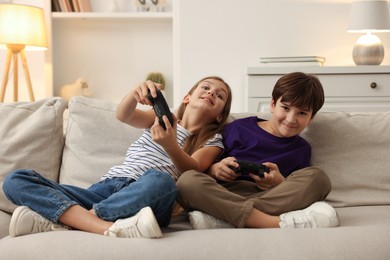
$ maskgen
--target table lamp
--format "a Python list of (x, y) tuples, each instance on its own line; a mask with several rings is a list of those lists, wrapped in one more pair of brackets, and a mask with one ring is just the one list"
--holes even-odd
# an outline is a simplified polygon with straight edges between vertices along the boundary
[(32, 50), (47, 49), (48, 46), (45, 27), (44, 14), (42, 8), (31, 6), (15, 4), (0, 4), (0, 45), (7, 47), (7, 52), (0, 95), (0, 102), (4, 101), (5, 92), (9, 75), (11, 62), (13, 61), (14, 101), (18, 101), (18, 56), (20, 55), (23, 68), (26, 79), (29, 96), (31, 101), (34, 101), (34, 96), (26, 58), (24, 50)]
[(372, 33), (385, 32), (390, 32), (390, 27), (389, 8), (387, 0), (377, 1), (357, 1), (353, 2), (351, 12), (348, 29), (348, 32), (366, 33), (357, 40), (353, 49), (353, 59), (356, 65), (379, 65), (383, 61), (384, 55), (384, 49), (379, 37), (378, 37)]

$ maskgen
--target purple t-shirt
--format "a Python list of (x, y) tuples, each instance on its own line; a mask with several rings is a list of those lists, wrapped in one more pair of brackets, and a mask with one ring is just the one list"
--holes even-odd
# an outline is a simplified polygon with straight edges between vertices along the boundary
[(235, 120), (231, 123), (225, 126), (222, 134), (225, 149), (222, 158), (232, 156), (237, 159), (251, 161), (260, 163), (267, 162), (271, 162), (277, 164), (282, 175), (286, 177), (296, 170), (310, 166), (311, 150), (310, 144), (304, 139), (298, 135), (291, 137), (277, 137), (267, 132), (257, 125), (258, 121), (265, 121), (254, 116)]

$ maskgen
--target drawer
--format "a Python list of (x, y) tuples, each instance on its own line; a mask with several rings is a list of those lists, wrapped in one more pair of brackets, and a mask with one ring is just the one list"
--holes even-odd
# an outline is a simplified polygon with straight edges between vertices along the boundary
[(373, 97), (390, 96), (390, 74), (365, 75), (359, 74), (339, 74), (337, 75), (318, 75), (318, 79), (319, 78), (324, 88), (325, 96), (332, 97)]
[(248, 112), (270, 112), (270, 98), (249, 98), (248, 101)]
[[(390, 97), (352, 97), (326, 97), (324, 105), (320, 111), (333, 111), (356, 112), (365, 112), (386, 111), (390, 111)], [(270, 112), (270, 98), (248, 98), (248, 112)]]
[(264, 76), (249, 76), (248, 79), (248, 97), (271, 97), (272, 91), (276, 82), (281, 76), (282, 75), (276, 75), (278, 76), (272, 75), (268, 75)]
[[(325, 96), (330, 97), (377, 97), (390, 96), (390, 74), (317, 74), (324, 88)], [(252, 75), (248, 76), (248, 97), (270, 97), (274, 86), (276, 82), (283, 74), (278, 75)], [(371, 86), (375, 85), (375, 87)]]

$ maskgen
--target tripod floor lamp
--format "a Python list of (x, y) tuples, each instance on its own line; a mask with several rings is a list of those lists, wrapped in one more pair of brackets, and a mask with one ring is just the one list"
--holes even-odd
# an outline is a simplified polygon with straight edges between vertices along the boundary
[(27, 64), (27, 60), (25, 54), (25, 50), (43, 50), (48, 47), (45, 27), (44, 14), (42, 8), (31, 6), (15, 4), (0, 4), (0, 44), (7, 47), (7, 53), (0, 93), (0, 102), (4, 102), (5, 93), (10, 72), (11, 63), (13, 63), (13, 77), (14, 91), (13, 100), (18, 102), (18, 57), (20, 56), (26, 80), (29, 96), (31, 101), (34, 101), (34, 96), (29, 72)]

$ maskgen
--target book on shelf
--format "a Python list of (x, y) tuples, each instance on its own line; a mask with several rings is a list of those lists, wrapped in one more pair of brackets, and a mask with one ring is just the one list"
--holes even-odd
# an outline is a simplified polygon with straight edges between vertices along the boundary
[(52, 8), (52, 12), (61, 12), (61, 7), (60, 9), (59, 1), (57, 0), (51, 0)]
[(52, 12), (91, 12), (92, 10), (90, 2), (90, 0), (52, 0)]
[(90, 5), (90, 0), (77, 0), (80, 11), (81, 12), (92, 12), (91, 3)]
[(59, 0), (60, 7), (62, 12), (71, 12), (71, 9), (70, 4), (68, 0)]
[(58, 5), (60, 8), (59, 12), (67, 12), (66, 7), (65, 0), (54, 0), (58, 2)]
[(261, 63), (274, 66), (323, 66), (324, 62), (325, 62), (325, 58), (320, 56), (291, 56), (289, 57), (261, 57), (260, 59), (260, 63)]
[(75, 12), (80, 12), (78, 0), (71, 0), (72, 5), (74, 13)]

